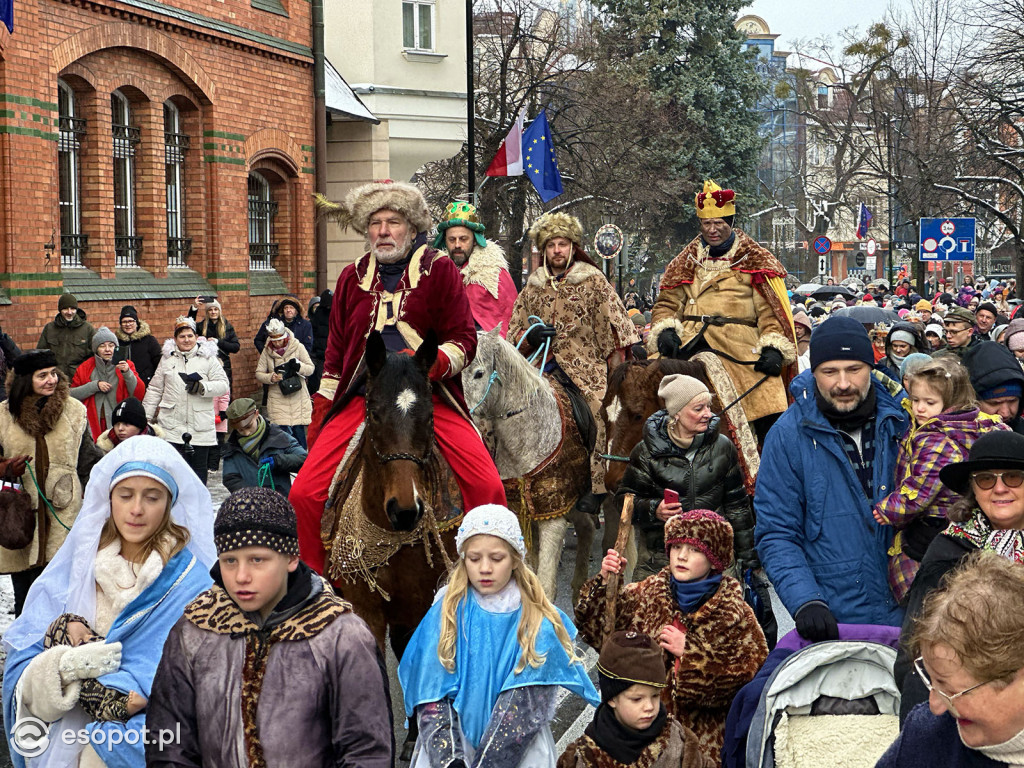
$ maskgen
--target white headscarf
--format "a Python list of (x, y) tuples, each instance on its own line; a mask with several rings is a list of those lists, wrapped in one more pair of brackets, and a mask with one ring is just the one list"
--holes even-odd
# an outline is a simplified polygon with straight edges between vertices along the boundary
[[(8, 649), (21, 650), (40, 640), (55, 619), (66, 612), (80, 615), (91, 623), (95, 618), (96, 589), (94, 567), (102, 530), (110, 514), (110, 496), (112, 485), (129, 476), (145, 474), (159, 480), (164, 473), (169, 474), (177, 487), (177, 497), (171, 508), (171, 520), (190, 531), (190, 540), (186, 548), (208, 569), (218, 560), (213, 538), (214, 509), (210, 494), (186, 462), (170, 444), (157, 437), (140, 435), (123, 441), (97, 463), (90, 474), (82, 507), (64, 543), (28, 592), (23, 613), (13, 623), (2, 638)], [(152, 472), (132, 471), (114, 476), (128, 462), (147, 463), (155, 468)]]

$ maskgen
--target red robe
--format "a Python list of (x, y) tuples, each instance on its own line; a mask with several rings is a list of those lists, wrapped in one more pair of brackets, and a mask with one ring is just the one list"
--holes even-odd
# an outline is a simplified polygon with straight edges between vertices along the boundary
[[(118, 404), (132, 396), (142, 401), (145, 394), (146, 388), (142, 378), (138, 375), (133, 362), (127, 361), (129, 368), (136, 377), (136, 386), (132, 393), (128, 391), (123, 375), (120, 371), (116, 371), (117, 381), (116, 397)], [(98, 439), (105, 430), (113, 426), (109, 423), (101, 425), (95, 403), (95, 396), (90, 396), (83, 401), (87, 411), (87, 417), (93, 439)], [(96, 356), (92, 355), (80, 365), (76, 370), (70, 386), (74, 388), (89, 383), (96, 364)], [(108, 414), (108, 419), (112, 416)]]

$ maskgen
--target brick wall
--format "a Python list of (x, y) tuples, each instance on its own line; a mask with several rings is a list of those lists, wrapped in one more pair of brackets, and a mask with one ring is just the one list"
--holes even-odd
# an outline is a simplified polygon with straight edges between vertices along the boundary
[[(286, 16), (253, 8), (249, 0), (171, 0), (167, 2), (59, 0), (16, 3), (14, 34), (0, 27), (0, 324), (24, 349), (33, 347), (44, 324), (54, 318), (59, 293), (74, 292), (93, 325), (117, 325), (120, 306), (133, 303), (161, 342), (170, 335), (174, 317), (185, 312), (196, 294), (217, 294), (243, 343), (233, 362), (236, 396), (255, 392), (256, 353), (251, 341), (273, 301), (285, 292), (298, 294), (303, 306), (314, 291), (313, 218), (313, 112), (310, 3), (306, 0), (281, 0)], [(81, 269), (61, 268), (58, 163), (58, 79), (73, 91), (76, 116), (86, 121), (78, 149), (81, 233), (89, 238)], [(140, 130), (134, 149), (134, 224), (143, 246), (135, 268), (116, 268), (111, 93), (117, 90), (130, 102), (131, 126)], [(184, 162), (184, 235), (193, 240), (186, 268), (168, 268), (164, 118), (164, 102), (175, 105), (189, 143)], [(250, 171), (259, 171), (270, 183), (278, 210), (273, 229), (280, 253), (273, 272), (250, 272), (247, 179)]]

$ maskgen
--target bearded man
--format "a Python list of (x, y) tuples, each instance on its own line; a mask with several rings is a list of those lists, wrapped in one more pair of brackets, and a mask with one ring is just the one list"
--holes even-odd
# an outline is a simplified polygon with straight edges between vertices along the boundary
[(687, 358), (707, 348), (730, 355), (721, 361), (738, 394), (747, 393), (738, 404), (762, 441), (771, 425), (787, 407), (786, 383), (796, 372), (796, 347), (792, 314), (783, 278), (787, 271), (772, 254), (733, 226), (736, 209), (734, 190), (721, 189), (712, 179), (707, 181), (695, 201), (701, 233), (667, 266), (652, 314), (652, 325), (647, 344), (650, 355)]
[(513, 305), (517, 297), (517, 290), (508, 270), (504, 251), (498, 244), (484, 237), (485, 226), (479, 221), (476, 207), (466, 202), (457, 201), (450, 204), (445, 212), (445, 218), (438, 226), (438, 233), (433, 243), (434, 248), (443, 249), (460, 269), (477, 330), (490, 331), (500, 325), (502, 338), (506, 336)]
[(810, 641), (833, 640), (838, 637), (837, 623), (901, 625), (903, 613), (889, 588), (887, 552), (893, 541), (893, 527), (875, 524), (871, 508), (893, 491), (899, 442), (907, 428), (908, 414), (886, 385), (887, 377), (872, 374), (873, 348), (864, 327), (853, 318), (838, 316), (828, 319), (813, 332), (810, 344), (810, 368), (797, 376), (789, 387), (795, 399), (768, 434), (761, 460), (754, 502), (756, 516), (755, 543), (761, 561), (784, 606), (792, 614), (799, 634)]
[[(438, 447), (450, 465), (462, 493), (464, 510), (488, 503), (506, 504), (503, 486), (493, 462), (470, 419), (464, 401), (459, 374), (476, 352), (476, 331), (459, 270), (453, 262), (425, 244), (431, 220), (423, 194), (413, 185), (383, 180), (351, 190), (342, 204), (326, 204), (335, 218), (366, 237), (368, 252), (340, 273), (334, 294), (320, 389), (315, 395), (309, 454), (288, 495), (297, 513), (301, 558), (319, 573), (323, 573), (326, 552), (321, 541), (321, 520), (331, 481), (354, 433), (365, 418), (365, 345), (370, 332), (379, 330), (389, 351), (401, 353), (417, 350), (429, 331), (435, 331), (439, 345), (437, 358), (429, 373), (433, 386), (434, 429)], [(318, 428), (336, 396), (351, 398), (322, 428)]]
[[(509, 329), (509, 337), (518, 341), (525, 335), (522, 350), (526, 355), (542, 346), (546, 338), (551, 340), (546, 371), (583, 395), (596, 423), (596, 447), (591, 457), (591, 493), (579, 502), (578, 507), (586, 512), (596, 513), (605, 490), (604, 480), (605, 466), (599, 455), (604, 452), (605, 426), (599, 412), (606, 389), (609, 369), (625, 359), (625, 350), (641, 338), (613, 287), (582, 248), (582, 225), (578, 219), (565, 213), (548, 213), (540, 217), (529, 231), (542, 260), (541, 266), (533, 272), (515, 303)], [(530, 316), (540, 317), (542, 325), (531, 322)]]

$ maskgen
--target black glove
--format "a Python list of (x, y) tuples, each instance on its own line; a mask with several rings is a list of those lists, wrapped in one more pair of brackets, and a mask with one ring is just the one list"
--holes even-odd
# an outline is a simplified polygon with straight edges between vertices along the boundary
[(673, 328), (669, 328), (662, 331), (659, 335), (657, 341), (657, 349), (660, 355), (665, 358), (674, 358), (683, 344), (677, 332)]
[(187, 374), (181, 373), (179, 371), (179, 375), (185, 384), (187, 392), (194, 395), (200, 391), (200, 382), (203, 378), (200, 374), (195, 372)]
[(805, 639), (814, 642), (837, 640), (839, 636), (837, 621), (826, 604), (817, 601), (813, 601), (803, 605), (798, 609), (794, 618), (795, 625), (799, 635)]
[(761, 352), (759, 358), (753, 367), (754, 371), (770, 376), (778, 376), (781, 374), (783, 365), (783, 355), (778, 349), (771, 347), (764, 347)]
[(557, 337), (557, 329), (551, 325), (537, 325), (528, 332), (525, 339), (532, 349), (536, 349), (542, 346), (545, 340)]
[(285, 377), (296, 376), (299, 374), (300, 363), (296, 358), (292, 358), (285, 363)]

